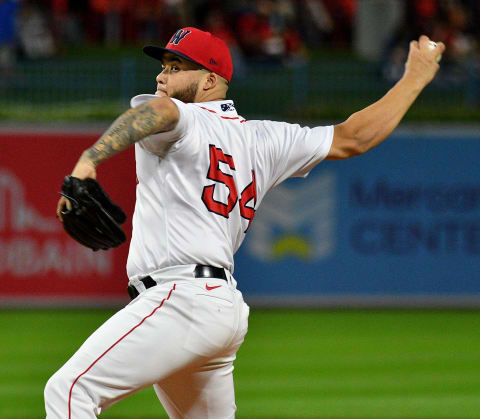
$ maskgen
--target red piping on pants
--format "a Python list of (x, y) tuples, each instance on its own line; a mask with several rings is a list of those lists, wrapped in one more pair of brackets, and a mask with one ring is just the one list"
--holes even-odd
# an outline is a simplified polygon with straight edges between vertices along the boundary
[(139, 323), (131, 329), (113, 344), (102, 354), (83, 372), (75, 379), (70, 388), (69, 394), (68, 409), (68, 418), (71, 419), (71, 400), (73, 388), (79, 379), (85, 374), (102, 358), (112, 349), (125, 338), (137, 328), (148, 318), (154, 315), (156, 311), (162, 307), (165, 301), (169, 300), (173, 291), (175, 290), (177, 284), (174, 284), (167, 297), (162, 300), (159, 306), (158, 306), (148, 315), (142, 319), (140, 323)]

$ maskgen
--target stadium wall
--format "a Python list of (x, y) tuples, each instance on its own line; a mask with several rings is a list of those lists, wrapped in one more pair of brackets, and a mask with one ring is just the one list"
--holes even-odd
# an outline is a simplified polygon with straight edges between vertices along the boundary
[[(480, 171), (476, 156), (480, 155), (480, 129), (438, 128), (428, 130), (413, 127), (401, 130), (371, 153), (345, 161), (323, 162), (305, 179), (290, 179), (271, 191), (258, 210), (246, 240), (236, 256), (235, 275), (248, 303), (257, 306), (350, 307), (479, 307), (480, 303)], [(108, 252), (92, 252), (76, 244), (65, 235), (55, 217), (55, 208), (62, 177), (71, 170), (79, 154), (99, 136), (95, 130), (20, 130), (4, 129), (0, 134), (0, 303), (3, 307), (62, 305), (68, 306), (119, 305), (127, 302), (125, 264), (128, 248), (127, 244)], [(100, 181), (131, 217), (135, 197), (134, 150), (129, 150), (106, 162), (98, 173)], [(128, 235), (131, 230), (130, 221), (126, 227)]]

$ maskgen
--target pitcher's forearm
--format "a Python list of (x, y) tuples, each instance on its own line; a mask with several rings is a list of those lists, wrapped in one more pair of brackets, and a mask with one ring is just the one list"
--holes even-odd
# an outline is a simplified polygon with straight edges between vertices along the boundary
[(332, 144), (326, 159), (335, 160), (348, 158), (362, 154), (376, 146), (389, 136), (398, 125), (422, 90), (432, 81), (439, 68), (438, 59), (445, 49), (444, 43), (439, 42), (432, 48), (428, 37), (422, 35), (418, 41), (411, 41), (408, 56), (405, 66), (404, 76), (379, 100), (364, 109), (353, 114), (345, 121), (335, 126)]
[(410, 107), (424, 88), (413, 78), (404, 77), (394, 86), (378, 101), (360, 111), (353, 114), (345, 121), (353, 131), (353, 135), (357, 140), (359, 144), (359, 149), (364, 152), (376, 146), (392, 133), (392, 132), (398, 125)]
[(170, 99), (166, 99), (161, 102), (159, 98), (158, 100), (147, 103), (127, 111), (117, 118), (107, 131), (102, 135), (100, 139), (82, 154), (80, 161), (91, 161), (96, 167), (103, 161), (148, 136), (156, 133), (168, 131), (176, 127), (179, 115), (177, 106)]

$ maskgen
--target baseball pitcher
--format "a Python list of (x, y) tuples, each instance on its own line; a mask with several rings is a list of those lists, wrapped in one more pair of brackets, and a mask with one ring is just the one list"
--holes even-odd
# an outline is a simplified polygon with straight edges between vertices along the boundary
[[(48, 382), (45, 389), (47, 419), (79, 419), (94, 418), (111, 405), (148, 386), (153, 386), (160, 401), (171, 418), (234, 418), (236, 410), (232, 370), (236, 354), (246, 335), (249, 310), (233, 276), (235, 255), (254, 219), (255, 213), (268, 191), (289, 177), (304, 177), (324, 159), (344, 159), (364, 153), (382, 142), (395, 128), (422, 90), (434, 77), (439, 67), (437, 60), (446, 47), (441, 43), (432, 48), (426, 35), (411, 43), (403, 77), (384, 97), (335, 126), (303, 127), (282, 122), (246, 120), (238, 114), (233, 101), (225, 98), (234, 70), (226, 43), (207, 32), (188, 27), (177, 30), (165, 47), (146, 46), (144, 52), (162, 63), (155, 94), (142, 94), (131, 99), (131, 108), (119, 117), (97, 142), (83, 153), (63, 187), (57, 210), (58, 219), (68, 223), (72, 236), (94, 249), (107, 249), (123, 241), (115, 220), (122, 222), (122, 214), (118, 210), (109, 218), (109, 208), (114, 208), (95, 183), (97, 167), (105, 160), (135, 144), (137, 185), (132, 237), (127, 264), (131, 302), (97, 329)], [(94, 235), (82, 234), (101, 216), (102, 220)], [(79, 226), (70, 220), (89, 213)], [(110, 230), (116, 230), (117, 239), (108, 240)]]

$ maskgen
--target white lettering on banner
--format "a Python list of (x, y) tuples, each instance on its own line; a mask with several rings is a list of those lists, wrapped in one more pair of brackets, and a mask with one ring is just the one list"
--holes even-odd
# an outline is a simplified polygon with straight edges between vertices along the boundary
[(331, 172), (324, 173), (294, 186), (279, 185), (269, 192), (256, 214), (250, 233), (247, 237), (246, 244), (250, 254), (254, 257), (263, 261), (279, 260), (288, 256), (312, 262), (323, 259), (332, 254), (335, 248), (335, 205), (336, 201), (335, 192), (336, 176)]
[[(63, 236), (63, 229), (54, 216), (43, 216), (31, 205), (27, 203), (25, 196), (25, 187), (20, 178), (7, 169), (0, 168), (0, 274), (7, 274), (17, 277), (25, 277), (42, 274), (53, 273), (70, 276), (98, 274), (105, 277), (113, 271), (113, 253), (95, 252)], [(3, 232), (11, 233), (6, 237), (2, 237)]]
[(25, 196), (24, 186), (21, 181), (12, 173), (7, 170), (0, 168), (0, 231), (6, 230), (8, 226), (12, 231), (19, 232), (30, 230), (41, 232), (56, 232), (62, 230), (55, 217), (45, 217), (41, 215), (32, 207), (26, 203)]
[(76, 243), (70, 242), (62, 243), (58, 240), (50, 239), (41, 244), (36, 240), (32, 238), (17, 238), (7, 241), (0, 240), (0, 274), (10, 274), (19, 277), (23, 277), (41, 274), (54, 273), (63, 275), (94, 274), (106, 275), (112, 271), (113, 265), (113, 259), (112, 254), (104, 254), (93, 251)]

